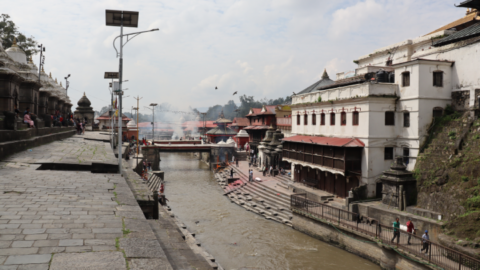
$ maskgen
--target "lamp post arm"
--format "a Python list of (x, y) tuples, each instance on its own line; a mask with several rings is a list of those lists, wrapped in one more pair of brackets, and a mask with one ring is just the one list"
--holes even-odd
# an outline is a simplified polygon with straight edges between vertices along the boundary
[[(117, 48), (116, 50), (115, 43), (116, 39), (120, 38), (121, 37), (127, 37), (127, 39), (125, 43), (120, 45), (122, 46), (121, 47), (125, 46), (128, 42), (129, 41), (135, 37), (143, 33), (151, 32), (160, 30), (157, 28), (155, 29), (154, 29), (143, 31), (135, 32), (121, 35), (116, 37), (113, 42), (113, 46), (116, 51), (117, 55), (118, 58), (119, 54)], [(130, 37), (128, 37), (132, 35), (134, 36)]]

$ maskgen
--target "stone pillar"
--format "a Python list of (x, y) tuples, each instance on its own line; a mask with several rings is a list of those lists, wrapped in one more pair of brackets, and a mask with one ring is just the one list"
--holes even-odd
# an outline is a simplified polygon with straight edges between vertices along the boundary
[(15, 105), (19, 106), (19, 85), (21, 80), (20, 76), (16, 74), (6, 73), (2, 73), (0, 76), (0, 105), (1, 111), (8, 111), (13, 112)]
[(38, 111), (38, 115), (41, 116), (42, 116), (48, 113), (48, 101), (49, 93), (44, 91), (41, 91), (39, 94)]
[(53, 115), (54, 113), (55, 115), (55, 108), (57, 107), (58, 97), (54, 96), (49, 96), (48, 99), (48, 105), (47, 114)]

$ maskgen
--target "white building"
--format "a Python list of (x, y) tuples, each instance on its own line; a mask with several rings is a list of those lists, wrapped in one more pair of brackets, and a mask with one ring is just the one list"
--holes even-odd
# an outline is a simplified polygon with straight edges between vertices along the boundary
[[(451, 23), (449, 28), (436, 30), (428, 35), (394, 44), (377, 50), (354, 61), (358, 66), (354, 72), (339, 73), (335, 82), (326, 86), (320, 86), (292, 97), (292, 134), (297, 136), (285, 138), (283, 159), (292, 163), (292, 177), (294, 181), (299, 181), (344, 197), (348, 194), (348, 190), (357, 186), (366, 185), (367, 198), (376, 196), (379, 179), (383, 171), (388, 170), (395, 156), (403, 156), (409, 170), (413, 169), (421, 146), (427, 135), (427, 131), (434, 117), (441, 116), (445, 107), (451, 104), (457, 109), (468, 109), (474, 107), (480, 93), (480, 76), (476, 67), (480, 61), (480, 50), (479, 37), (468, 35), (474, 27), (480, 29), (480, 25), (465, 26), (465, 21), (472, 22), (463, 18), (456, 23)], [(468, 11), (466, 17), (476, 18)], [(449, 29), (457, 26), (457, 30)]]

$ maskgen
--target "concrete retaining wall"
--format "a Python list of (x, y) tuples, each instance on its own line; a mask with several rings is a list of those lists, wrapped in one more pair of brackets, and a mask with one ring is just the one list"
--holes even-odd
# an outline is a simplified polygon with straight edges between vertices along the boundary
[[(22, 151), (48, 143), (73, 136), (76, 131), (72, 128), (47, 128), (50, 129), (59, 129), (59, 131), (55, 133), (48, 134), (26, 139), (15, 140), (13, 141), (8, 141), (0, 143), (0, 161), (11, 155)], [(11, 132), (24, 132), (22, 131), (8, 131)]]
[(67, 131), (72, 131), (76, 129), (73, 127), (49, 127), (45, 128), (31, 128), (23, 130), (16, 130), (18, 131), (10, 130), (0, 130), (0, 142), (14, 141), (30, 139), (36, 137), (59, 133)]
[(432, 269), (424, 265), (410, 260), (402, 256), (393, 250), (376, 243), (366, 243), (361, 241), (367, 241), (372, 242), (372, 239), (362, 237), (352, 232), (337, 227), (337, 229), (325, 223), (307, 218), (297, 214), (293, 213), (293, 218), (292, 220), (293, 228), (308, 235), (320, 240), (369, 260), (379, 265), (384, 269)]

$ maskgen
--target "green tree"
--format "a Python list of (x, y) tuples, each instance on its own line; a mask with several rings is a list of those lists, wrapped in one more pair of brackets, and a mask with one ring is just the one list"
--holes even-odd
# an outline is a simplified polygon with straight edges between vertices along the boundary
[(33, 36), (27, 37), (22, 33), (18, 31), (18, 27), (15, 24), (10, 18), (9, 14), (1, 14), (0, 19), (0, 37), (2, 40), (2, 45), (4, 49), (10, 48), (12, 45), (14, 37), (17, 39), (17, 46), (24, 50), (27, 56), (28, 57), (39, 52), (37, 45), (37, 41), (35, 40)]

